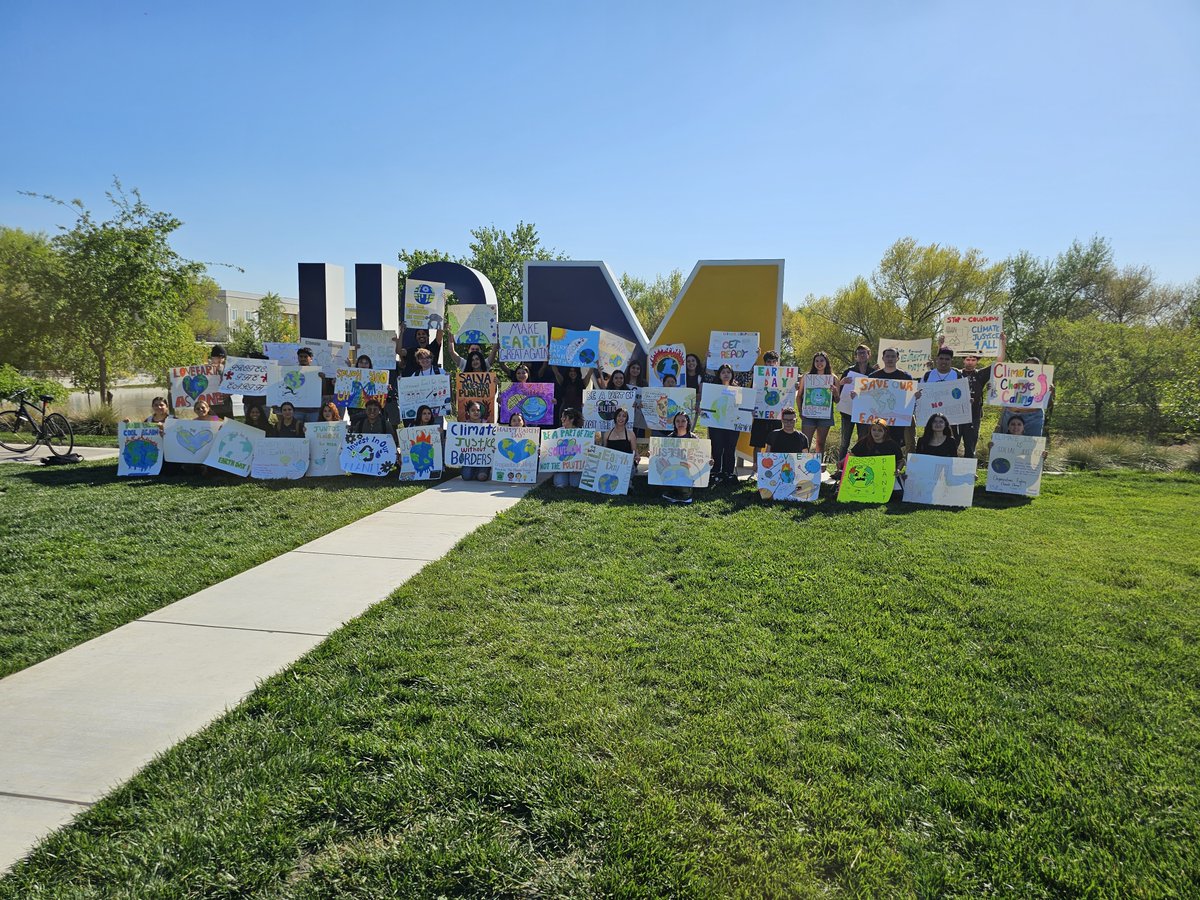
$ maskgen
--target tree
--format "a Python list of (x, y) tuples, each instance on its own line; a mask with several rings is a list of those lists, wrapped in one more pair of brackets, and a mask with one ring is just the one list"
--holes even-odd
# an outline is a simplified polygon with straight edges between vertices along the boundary
[(54, 252), (46, 235), (0, 226), (0, 360), (21, 369), (40, 370), (49, 368), (51, 330), (43, 312), (42, 297), (35, 286), (44, 279), (44, 272), (54, 265)]
[(281, 297), (278, 293), (268, 292), (260, 301), (256, 316), (251, 320), (236, 323), (230, 330), (226, 349), (233, 356), (247, 356), (263, 353), (264, 342), (290, 342), (298, 339), (297, 328), (292, 324), (285, 311)]
[(684, 279), (681, 269), (673, 269), (668, 275), (658, 274), (652, 283), (623, 273), (618, 281), (622, 290), (649, 337), (654, 335), (670, 307), (682, 289)]
[(210, 306), (216, 299), (220, 291), (220, 286), (215, 280), (206, 274), (202, 274), (193, 279), (185, 292), (183, 316), (188, 327), (198, 340), (215, 340), (221, 329), (221, 323), (210, 319), (208, 313)]
[(889, 248), (870, 280), (874, 296), (881, 302), (894, 301), (902, 312), (901, 333), (886, 336), (902, 338), (932, 334), (946, 313), (974, 313), (989, 312), (999, 307), (1003, 299), (1004, 264), (990, 264), (977, 249), (968, 249), (964, 254), (952, 247), (943, 247), (936, 244), (920, 246), (911, 236), (898, 241)]

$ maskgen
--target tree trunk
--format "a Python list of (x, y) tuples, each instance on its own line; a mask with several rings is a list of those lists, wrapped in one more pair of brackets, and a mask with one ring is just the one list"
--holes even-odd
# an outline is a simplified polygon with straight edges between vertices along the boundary
[(102, 405), (107, 406), (111, 406), (111, 400), (108, 388), (108, 371), (106, 354), (102, 351), (97, 352), (98, 370), (98, 388)]

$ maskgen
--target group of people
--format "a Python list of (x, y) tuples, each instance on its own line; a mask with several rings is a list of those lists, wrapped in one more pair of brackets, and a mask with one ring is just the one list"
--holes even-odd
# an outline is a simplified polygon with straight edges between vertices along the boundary
[[(937, 353), (920, 374), (898, 369), (898, 351), (884, 348), (880, 362), (871, 362), (871, 349), (865, 344), (856, 347), (853, 363), (838, 375), (827, 352), (814, 353), (807, 374), (833, 376), (833, 406), (828, 417), (812, 418), (797, 414), (804, 379), (797, 379), (796, 394), (785, 403), (780, 419), (754, 419), (748, 436), (756, 467), (759, 453), (827, 453), (828, 433), (841, 415), (841, 436), (835, 480), (840, 478), (847, 456), (895, 456), (898, 474), (903, 471), (906, 452), (946, 456), (975, 456), (990, 370), (975, 355), (964, 355), (962, 369), (953, 368), (954, 351), (939, 337)], [(396, 337), (386, 402), (368, 398), (363, 409), (343, 411), (333, 399), (333, 380), (323, 376), (322, 406), (301, 409), (286, 401), (272, 411), (262, 397), (244, 396), (245, 423), (271, 437), (304, 437), (306, 423), (346, 421), (349, 433), (392, 435), (401, 427), (442, 424), (440, 411), (421, 405), (412, 419), (402, 419), (398, 405), (398, 379), (444, 374), (436, 359), (443, 354), (441, 339), (431, 340), (428, 330), (416, 330), (414, 348), (404, 347), (404, 325)], [(638, 359), (609, 374), (598, 368), (559, 367), (542, 362), (508, 364), (497, 359), (497, 347), (472, 344), (459, 348), (452, 335), (446, 334), (446, 353), (462, 372), (500, 371), (513, 382), (553, 381), (557, 427), (584, 428), (583, 393), (590, 387), (617, 391), (648, 386), (643, 367)], [(915, 426), (889, 426), (883, 421), (855, 424), (849, 414), (836, 412), (836, 405), (857, 378), (911, 380), (920, 384), (964, 380), (970, 393), (972, 421), (953, 425), (941, 414), (931, 415), (917, 436)], [(687, 353), (682, 371), (662, 377), (664, 387), (690, 387), (701, 393), (705, 384), (747, 386), (746, 373), (737, 373), (728, 365), (707, 371), (696, 353)], [(630, 454), (635, 474), (641, 459), (635, 422), (636, 401), (633, 410), (622, 408), (614, 412), (608, 428), (596, 432), (596, 444)], [(707, 431), (712, 453), (710, 480), (717, 483), (736, 480), (738, 430), (710, 427)], [(1046, 411), (1003, 408), (997, 432), (1033, 436), (1044, 435)], [(231, 397), (219, 395), (214, 403), (202, 397), (195, 402), (193, 412), (198, 419), (232, 418)], [(692, 417), (684, 411), (675, 416), (672, 429), (655, 435), (695, 439)], [(165, 422), (170, 408), (165, 398), (155, 398), (149, 422)], [(485, 408), (476, 400), (465, 405), (466, 421), (484, 423)], [(580, 473), (555, 473), (555, 487), (578, 487)], [(463, 480), (488, 480), (492, 476), (488, 468), (464, 467)], [(690, 491), (680, 488), (663, 493), (667, 500), (690, 502)], [(219, 345), (210, 352), (209, 364), (222, 368), (227, 355)], [(776, 350), (766, 350), (760, 358), (763, 366), (778, 366), (781, 358)], [(297, 351), (297, 365), (312, 366), (312, 350), (302, 346)], [(355, 366), (376, 369), (369, 356), (358, 355)], [(1005, 360), (1008, 338), (1002, 334), (997, 361)], [(507, 425), (525, 426), (524, 417), (516, 411)], [(1035, 356), (1025, 362), (1041, 364)]]

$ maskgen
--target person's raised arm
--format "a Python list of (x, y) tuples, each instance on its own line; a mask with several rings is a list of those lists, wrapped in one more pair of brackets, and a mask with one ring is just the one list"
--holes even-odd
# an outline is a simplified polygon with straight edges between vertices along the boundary
[(556, 382), (560, 385), (564, 382), (564, 377), (559, 366), (550, 366), (551, 371), (554, 377)]
[(999, 351), (995, 362), (1004, 362), (1006, 358), (1007, 344), (1007, 338), (1006, 333), (1002, 332), (1000, 336)]

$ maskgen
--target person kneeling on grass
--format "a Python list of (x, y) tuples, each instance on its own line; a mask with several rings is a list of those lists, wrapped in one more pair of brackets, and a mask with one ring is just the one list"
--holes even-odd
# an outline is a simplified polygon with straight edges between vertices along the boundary
[[(1013, 415), (1007, 420), (1005, 433), (1015, 436), (1025, 436), (1025, 421), (1023, 417), (1018, 415)], [(1048, 451), (1043, 450), (1041, 456), (1042, 462), (1046, 459)], [(990, 453), (993, 446), (993, 442), (989, 441), (988, 448)], [(997, 428), (995, 434), (1000, 432), (999, 426)], [(1032, 436), (1041, 436), (1039, 435), (1029, 435)]]
[[(666, 487), (662, 495), (668, 502), (688, 504), (693, 503), (693, 487), (689, 486), (674, 486)], [(673, 422), (674, 427), (670, 437), (675, 438), (684, 438), (697, 439), (697, 435), (692, 430), (690, 417), (687, 413), (681, 412), (674, 417)], [(681, 477), (686, 477), (686, 468)]]
[[(869, 457), (894, 455), (896, 462), (896, 478), (893, 488), (893, 494), (901, 490), (902, 484), (901, 476), (905, 465), (904, 450), (891, 434), (889, 427), (883, 419), (876, 419), (870, 423), (867, 436), (856, 443), (849, 452), (848, 457)], [(845, 466), (845, 459), (840, 465)]]
[(350, 433), (390, 435), (395, 442), (395, 433), (390, 429), (382, 412), (382, 407), (377, 399), (369, 399), (365, 405), (365, 416), (352, 421), (348, 430)]
[[(462, 466), (460, 478), (464, 481), (488, 481), (491, 477), (491, 467), (473, 466)], [(482, 406), (478, 401), (472, 400), (467, 403), (465, 408), (466, 422), (477, 424), (482, 424)]]
[[(569, 407), (562, 412), (560, 423), (560, 427), (576, 429), (585, 427), (583, 416), (579, 408)], [(581, 479), (582, 472), (557, 472), (553, 474), (553, 486), (557, 488), (564, 487), (578, 487)]]

